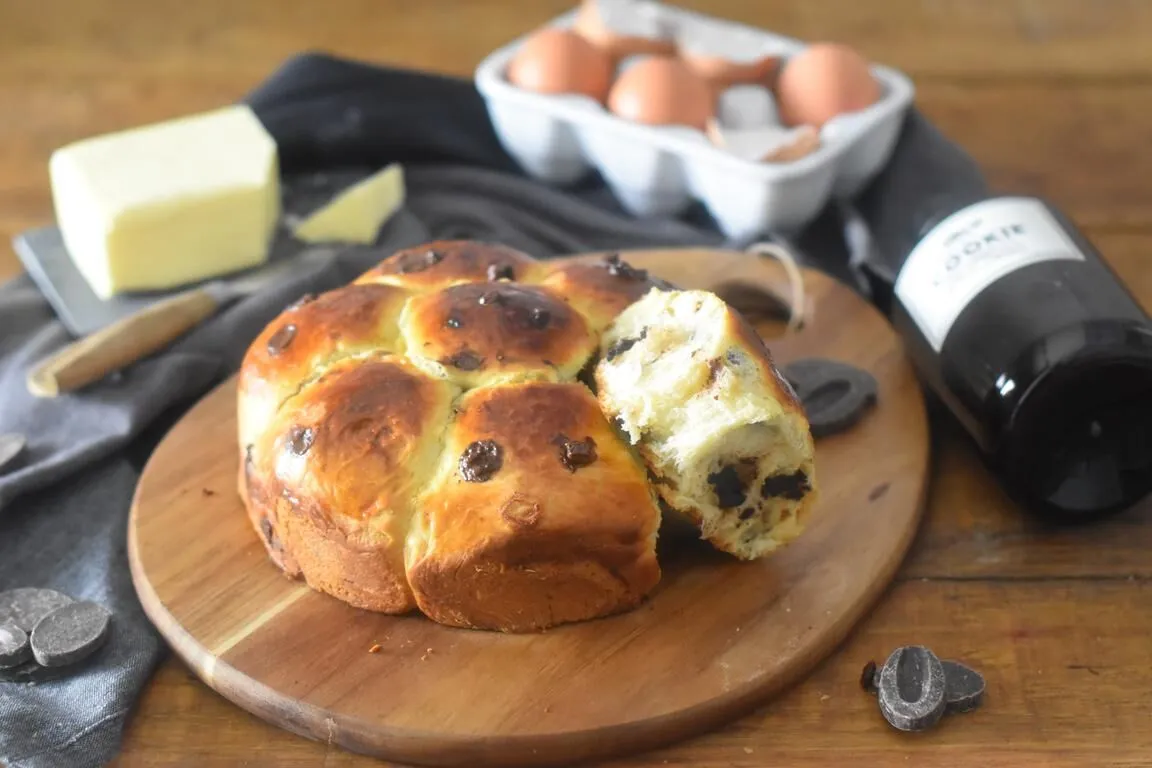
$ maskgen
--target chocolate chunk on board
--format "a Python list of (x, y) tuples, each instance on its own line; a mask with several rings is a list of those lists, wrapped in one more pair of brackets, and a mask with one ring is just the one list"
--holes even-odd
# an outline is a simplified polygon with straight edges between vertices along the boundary
[(75, 601), (71, 598), (55, 590), (34, 588), (19, 588), (0, 593), (0, 624), (11, 623), (28, 633), (32, 632), (37, 623), (44, 617), (61, 607)]
[(921, 731), (929, 729), (939, 721), (946, 709), (944, 668), (940, 661), (931, 650), (922, 646), (906, 646), (895, 650), (889, 657), (880, 671), (877, 682), (879, 708), (885, 719), (894, 727), (903, 731)]
[(953, 661), (942, 661), (945, 678), (945, 694), (947, 713), (963, 713), (971, 711), (979, 707), (982, 703), (985, 690), (985, 681), (981, 674), (961, 663)]
[(789, 363), (781, 369), (781, 373), (795, 391), (806, 413), (813, 437), (820, 438), (844, 431), (856, 424), (876, 402), (878, 386), (875, 378), (867, 371), (845, 363), (823, 358), (806, 358)]
[(37, 662), (45, 667), (59, 667), (77, 663), (98, 650), (107, 638), (111, 617), (109, 612), (98, 604), (86, 601), (71, 603), (60, 608), (41, 619), (32, 632), (31, 643), (33, 654)]
[(20, 666), (29, 660), (32, 655), (28, 636), (26, 632), (14, 624), (0, 624), (0, 669), (9, 669)]

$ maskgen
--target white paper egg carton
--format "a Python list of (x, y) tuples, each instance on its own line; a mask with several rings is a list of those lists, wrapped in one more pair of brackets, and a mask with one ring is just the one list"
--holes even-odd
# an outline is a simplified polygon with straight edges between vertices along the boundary
[[(530, 175), (558, 186), (574, 183), (596, 168), (622, 205), (635, 216), (672, 218), (700, 200), (729, 239), (746, 240), (768, 232), (785, 233), (799, 229), (816, 216), (832, 196), (852, 197), (886, 164), (898, 136), (903, 116), (914, 95), (913, 83), (902, 72), (874, 63), (871, 68), (881, 87), (881, 99), (866, 109), (830, 120), (821, 130), (821, 148), (792, 162), (768, 163), (746, 160), (710, 142), (704, 133), (688, 127), (643, 125), (615, 116), (595, 100), (579, 94), (545, 95), (519, 88), (507, 81), (503, 73), (528, 34), (487, 55), (475, 72), (475, 84), (486, 101), (493, 125), (504, 147)], [(726, 34), (744, 40), (756, 35), (765, 52), (786, 57), (806, 47), (802, 41), (652, 1), (649, 6), (683, 39), (698, 33), (714, 40)], [(549, 25), (571, 28), (578, 13), (575, 9), (554, 19)]]

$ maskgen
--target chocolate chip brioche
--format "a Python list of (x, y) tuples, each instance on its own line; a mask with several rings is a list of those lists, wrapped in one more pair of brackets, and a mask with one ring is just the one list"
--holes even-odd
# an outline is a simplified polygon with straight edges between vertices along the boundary
[(595, 377), (602, 406), (644, 458), (665, 506), (690, 518), (713, 545), (742, 559), (760, 558), (799, 536), (815, 498), (814, 448), (809, 426), (793, 390), (777, 371), (762, 340), (738, 313), (712, 293), (697, 291), (651, 291), (621, 312), (604, 334)]
[[(707, 347), (739, 352), (743, 360), (707, 368), (716, 393), (735, 392), (741, 382), (761, 387), (743, 400), (733, 393), (709, 412), (696, 407), (686, 388), (644, 374), (633, 383), (655, 394), (626, 393), (624, 368), (645, 354), (645, 339), (622, 351), (657, 297), (682, 295), (616, 257), (542, 262), (504, 246), (465, 241), (438, 241), (396, 253), (345, 287), (296, 303), (269, 324), (248, 349), (238, 380), (239, 489), (253, 526), (271, 558), (285, 573), (359, 608), (395, 614), (418, 610), (444, 625), (521, 632), (618, 613), (638, 605), (661, 579), (655, 549), (661, 501), (696, 514), (709, 538), (741, 556), (765, 547), (728, 545), (728, 519), (754, 507), (756, 521), (741, 520), (737, 538), (769, 526), (778, 540), (798, 528), (812, 478), (810, 442), (787, 443), (795, 401), (768, 397), (775, 370), (751, 329), (713, 327), (727, 307), (711, 296)], [(713, 510), (700, 500), (719, 486), (725, 504), (738, 494), (727, 486), (729, 457), (740, 467), (741, 505)], [(699, 432), (685, 416), (657, 413), (662, 406), (718, 420), (714, 431)], [(783, 469), (803, 471), (794, 488), (777, 488)], [(634, 421), (634, 399), (646, 397), (654, 411)], [(678, 470), (666, 464), (678, 449), (690, 463)], [(663, 338), (662, 324), (648, 322), (648, 339)], [(594, 368), (602, 385), (600, 400), (588, 385)], [(681, 490), (650, 482), (651, 471)], [(755, 490), (743, 480), (753, 462)], [(716, 416), (728, 406), (740, 408), (735, 416)], [(626, 429), (623, 435), (606, 414), (605, 407)]]

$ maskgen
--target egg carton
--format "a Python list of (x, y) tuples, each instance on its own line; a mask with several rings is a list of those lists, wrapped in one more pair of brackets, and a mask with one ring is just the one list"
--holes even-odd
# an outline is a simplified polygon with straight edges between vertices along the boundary
[[(820, 148), (797, 159), (785, 162), (750, 161), (712, 143), (703, 132), (687, 126), (650, 126), (617, 117), (593, 99), (579, 94), (545, 95), (517, 87), (506, 79), (505, 71), (530, 32), (491, 53), (476, 67), (475, 80), (501, 143), (530, 176), (555, 185), (571, 185), (596, 169), (624, 208), (640, 218), (676, 217), (697, 200), (707, 209), (727, 237), (745, 241), (767, 233), (793, 233), (815, 218), (830, 199), (852, 197), (885, 165), (896, 143), (904, 113), (915, 96), (912, 81), (900, 71), (870, 62), (870, 68), (880, 87), (880, 100), (861, 111), (837, 116), (820, 129)], [(698, 32), (716, 40), (722, 34), (745, 40), (754, 35), (767, 52), (785, 58), (804, 49), (805, 42), (673, 6), (647, 3), (682, 38)], [(576, 21), (578, 9), (554, 18), (548, 25), (570, 29)]]

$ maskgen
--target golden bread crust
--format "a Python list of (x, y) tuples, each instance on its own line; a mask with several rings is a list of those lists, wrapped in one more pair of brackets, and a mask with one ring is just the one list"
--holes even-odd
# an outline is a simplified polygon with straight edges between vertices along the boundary
[(458, 414), (448, 430), (440, 472), (421, 501), (409, 548), (409, 577), (422, 611), (443, 624), (526, 632), (567, 621), (604, 615), (636, 605), (660, 579), (653, 546), (660, 516), (643, 467), (618, 440), (589, 390), (581, 384), (533, 382), (470, 390), (460, 401)]
[[(308, 584), (359, 607), (388, 612), (408, 611), (415, 605), (403, 569), (403, 549), (413, 511), (412, 500), (428, 479), (440, 453), (440, 440), (457, 390), (448, 383), (428, 377), (404, 358), (384, 353), (364, 358), (348, 358), (336, 363), (285, 403), (256, 448), (262, 485), (258, 492), (268, 523), (258, 523), (259, 533), (270, 529), (283, 550), (291, 553)], [(272, 536), (263, 536), (272, 550)]]
[(285, 310), (269, 324), (248, 348), (238, 375), (238, 417), (242, 450), (265, 428), (283, 402), (300, 388), (303, 382), (314, 376), (319, 367), (341, 356), (375, 350), (395, 351), (399, 338), (397, 320), (409, 294), (402, 288), (386, 285), (349, 285), (312, 297), (308, 295)]
[(543, 288), (501, 282), (459, 284), (434, 293), (417, 296), (408, 304), (400, 321), (410, 357), (434, 372), (467, 387), (498, 381), (529, 378), (554, 380), (573, 377), (596, 349), (598, 339), (587, 329), (584, 319), (562, 300)]
[(634, 268), (615, 254), (609, 254), (600, 259), (560, 260), (550, 267), (541, 279), (540, 283), (566, 299), (587, 318), (592, 329), (599, 332), (606, 328), (619, 313), (646, 294), (653, 288), (666, 286), (662, 281), (656, 280), (644, 270)]
[(508, 246), (465, 240), (438, 240), (397, 252), (357, 278), (356, 283), (384, 283), (402, 286), (415, 292), (424, 292), (438, 290), (460, 282), (484, 282), (502, 280), (518, 282), (533, 282), (542, 265), (529, 255)]

